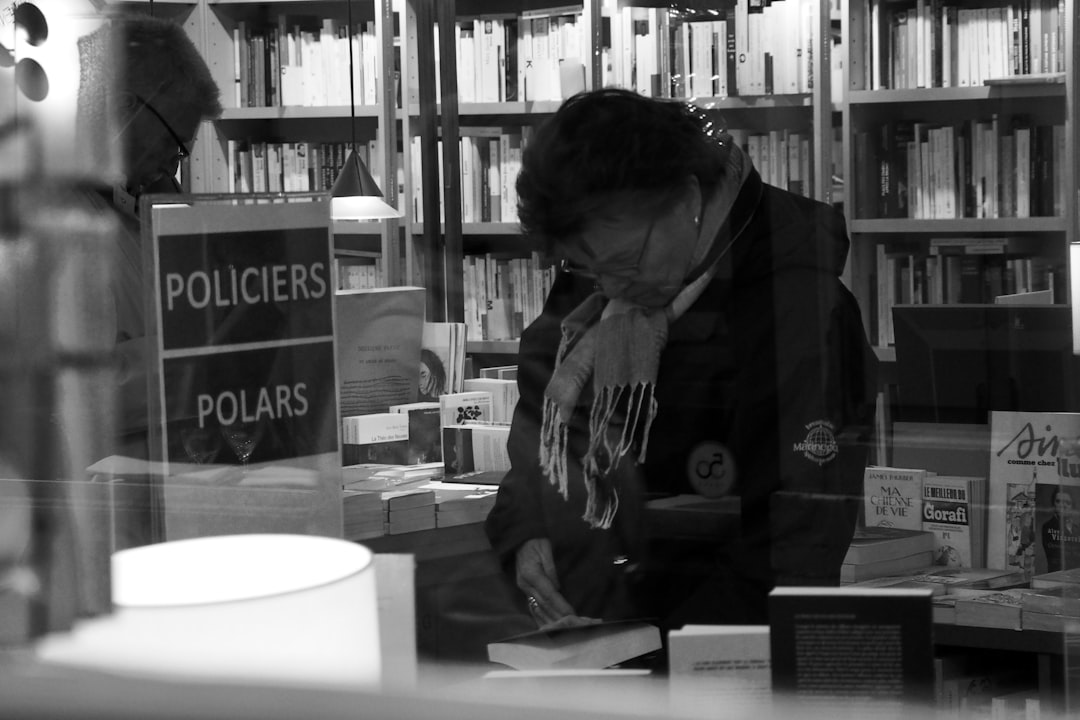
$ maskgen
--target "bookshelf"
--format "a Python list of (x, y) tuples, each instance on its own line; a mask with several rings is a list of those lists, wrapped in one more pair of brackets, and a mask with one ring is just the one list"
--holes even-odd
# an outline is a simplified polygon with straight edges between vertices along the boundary
[[(486, 212), (469, 179), (484, 180), (486, 172), (475, 173), (469, 165), (478, 156), (473, 142), (507, 134), (526, 145), (530, 130), (556, 111), (562, 99), (579, 90), (618, 84), (652, 96), (691, 99), (719, 120), (748, 148), (766, 180), (830, 202), (832, 195), (833, 110), (830, 87), (831, 22), (828, 5), (815, 0), (788, 0), (751, 11), (749, 0), (724, 11), (715, 9), (716, 3), (684, 3), (679, 11), (662, 2), (595, 0), (571, 4), (540, 0), (461, 0), (455, 3), (409, 0), (409, 86), (410, 142), (406, 143), (411, 213), (418, 221), (410, 227), (425, 258), (424, 274), (445, 283), (436, 310), (448, 319), (470, 323), (470, 352), (516, 352), (517, 326), (509, 337), (487, 331), (487, 321), (475, 309), (487, 303), (471, 296), (481, 287), (471, 274), (479, 262), (527, 261), (531, 276), (542, 276), (543, 262), (521, 238), (505, 197), (515, 166), (498, 167), (502, 206), (498, 215)], [(487, 32), (489, 20), (502, 41), (503, 72), (483, 65), (484, 49), (476, 39)], [(439, 77), (422, 76), (437, 46)], [(494, 153), (480, 154), (483, 169)], [(550, 40), (546, 48), (537, 42), (545, 32)], [(518, 311), (526, 325), (530, 311)], [(561, 57), (558, 69), (546, 63)]]
[[(390, 204), (398, 205), (397, 81), (394, 72), (395, 29), (391, 0), (351, 0), (354, 26), (349, 33), (347, 2), (322, 0), (196, 0), (182, 24), (199, 47), (222, 94), (223, 116), (200, 130), (184, 182), (191, 193), (328, 192), (346, 155), (354, 129), (357, 147)], [(403, 279), (403, 257), (396, 220), (379, 223), (340, 221), (334, 223), (336, 255), (344, 277), (349, 266), (375, 272), (377, 284), (399, 284)], [(351, 126), (349, 59), (350, 41), (354, 57), (355, 129)]]
[(894, 357), (890, 310), (897, 303), (989, 303), (998, 295), (1051, 289), (1054, 303), (1069, 303), (1068, 244), (1075, 240), (1076, 187), (1075, 58), (1072, 47), (1076, 12), (1074, 2), (978, 2), (845, 0), (841, 10), (846, 33), (844, 46), (843, 147), (848, 184), (846, 212), (853, 243), (847, 278), (861, 305), (868, 334), (885, 360)]

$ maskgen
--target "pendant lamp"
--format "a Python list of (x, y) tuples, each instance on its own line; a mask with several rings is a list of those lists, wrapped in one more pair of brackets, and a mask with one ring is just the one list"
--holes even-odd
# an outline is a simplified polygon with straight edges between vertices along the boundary
[(354, 58), (352, 35), (355, 30), (352, 10), (353, 0), (348, 0), (349, 91), (350, 103), (350, 126), (351, 138), (350, 149), (343, 167), (331, 190), (331, 216), (333, 220), (376, 220), (402, 217), (401, 213), (383, 200), (383, 195), (373, 178), (356, 151), (355, 112)]

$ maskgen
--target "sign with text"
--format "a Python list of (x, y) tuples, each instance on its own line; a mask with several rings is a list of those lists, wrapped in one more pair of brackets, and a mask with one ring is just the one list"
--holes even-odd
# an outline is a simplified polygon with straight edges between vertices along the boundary
[[(150, 375), (151, 458), (163, 467), (163, 536), (167, 540), (226, 532), (305, 532), (341, 536), (340, 465), (334, 333), (333, 263), (328, 204), (322, 200), (241, 204), (195, 196), (189, 205), (159, 205), (144, 200), (142, 215), (150, 307)], [(282, 491), (293, 491), (284, 507)]]

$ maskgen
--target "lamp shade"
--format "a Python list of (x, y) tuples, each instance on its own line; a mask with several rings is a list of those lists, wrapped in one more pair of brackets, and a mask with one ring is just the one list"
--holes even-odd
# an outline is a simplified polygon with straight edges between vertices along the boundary
[(186, 679), (333, 685), (339, 687), (378, 688), (382, 677), (375, 570), (372, 553), (361, 545), (327, 537), (279, 534), (244, 534), (180, 540), (118, 551), (112, 558), (114, 614), (83, 625), (67, 638), (60, 638), (38, 650), (43, 660), (66, 664), (75, 664), (134, 675), (152, 675)]
[(401, 213), (384, 201), (382, 193), (368, 170), (357, 154), (355, 149), (351, 149), (342, 169), (331, 190), (331, 215), (333, 220), (371, 220), (399, 218)]

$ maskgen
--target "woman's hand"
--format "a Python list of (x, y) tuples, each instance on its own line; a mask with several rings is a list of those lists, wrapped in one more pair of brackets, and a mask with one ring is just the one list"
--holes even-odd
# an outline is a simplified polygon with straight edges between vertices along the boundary
[(568, 616), (575, 615), (574, 609), (561, 594), (550, 541), (546, 538), (533, 538), (523, 543), (516, 553), (516, 583), (529, 599), (529, 609), (539, 626), (546, 626)]

